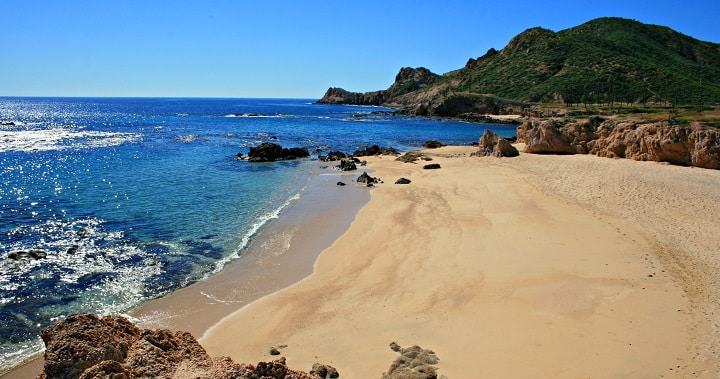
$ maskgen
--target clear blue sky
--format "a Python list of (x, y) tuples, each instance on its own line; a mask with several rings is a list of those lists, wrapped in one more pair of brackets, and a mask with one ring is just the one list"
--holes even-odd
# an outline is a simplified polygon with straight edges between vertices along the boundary
[(107, 0), (0, 0), (0, 96), (158, 96), (181, 97), (287, 97), (320, 98), (328, 87), (335, 86), (354, 91), (367, 91), (388, 88), (400, 68), (423, 66), (441, 74), (464, 66), (468, 58), (481, 56), (490, 48), (502, 49), (514, 35), (537, 25), (558, 32), (598, 17), (615, 16), (666, 26), (701, 40), (720, 43), (720, 0), (650, 1), (623, 0), (525, 1), (470, 0), (466, 1), (382, 0), (347, 1), (209, 0), (184, 1), (136, 0), (111, 1)]

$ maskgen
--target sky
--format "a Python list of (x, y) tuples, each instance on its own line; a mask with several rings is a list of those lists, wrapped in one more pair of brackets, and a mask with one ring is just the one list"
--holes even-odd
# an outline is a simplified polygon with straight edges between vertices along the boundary
[(87, 0), (0, 0), (0, 96), (201, 97), (223, 97), (320, 98), (330, 86), (360, 92), (387, 89), (402, 67), (426, 67), (439, 75), (463, 67), (469, 58), (477, 58), (491, 48), (501, 49), (516, 35), (529, 28), (540, 26), (558, 32), (600, 17), (622, 17), (650, 24), (663, 25), (700, 40), (720, 43), (720, 0), (601, 1), (449, 0), (440, 1), (410, 0), (319, 1), (241, 0)]

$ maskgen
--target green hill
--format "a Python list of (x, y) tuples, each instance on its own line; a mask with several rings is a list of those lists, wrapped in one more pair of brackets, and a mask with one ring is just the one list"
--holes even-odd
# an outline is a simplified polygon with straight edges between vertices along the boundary
[[(411, 113), (447, 116), (476, 113), (502, 113), (514, 111), (520, 103), (549, 102), (563, 102), (567, 104), (599, 104), (638, 103), (670, 106), (720, 104), (720, 44), (700, 41), (662, 26), (644, 24), (633, 20), (617, 18), (599, 18), (573, 28), (555, 32), (540, 27), (529, 29), (514, 37), (503, 50), (490, 49), (486, 54), (476, 59), (470, 59), (464, 67), (440, 76), (413, 74), (404, 67), (403, 83), (397, 82), (387, 90), (370, 93), (374, 102), (394, 106), (403, 107)], [(336, 88), (319, 102), (352, 103), (358, 99), (368, 102), (369, 96), (346, 96)], [(423, 77), (423, 82), (413, 83), (415, 77)]]
[(636, 21), (618, 18), (600, 18), (576, 27), (555, 33), (541, 28), (530, 29), (513, 38), (505, 48), (498, 52), (491, 49), (485, 56), (470, 60), (464, 68), (447, 74), (444, 79), (457, 84), (452, 87), (454, 91), (495, 95), (499, 97), (531, 102), (547, 102), (560, 99), (567, 103), (609, 103), (613, 102), (638, 103), (706, 104), (720, 102), (720, 45), (697, 40), (662, 26), (642, 24)]

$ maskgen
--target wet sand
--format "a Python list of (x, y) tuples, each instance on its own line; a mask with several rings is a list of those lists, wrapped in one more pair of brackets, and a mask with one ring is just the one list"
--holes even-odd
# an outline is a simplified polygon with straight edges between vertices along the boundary
[[(435, 351), (440, 359), (439, 374), (453, 378), (476, 377), (663, 377), (715, 377), (717, 367), (718, 279), (720, 172), (590, 156), (543, 156), (526, 154), (510, 159), (468, 157), (473, 148), (449, 147), (430, 151), (440, 170), (422, 170), (423, 163), (405, 165), (389, 157), (369, 158), (369, 165), (384, 182), (371, 191), (371, 201), (361, 209), (348, 231), (320, 255), (310, 276), (285, 289), (265, 297), (228, 316), (205, 333), (201, 341), (211, 355), (229, 355), (238, 362), (270, 360), (269, 347), (287, 345), (281, 351), (291, 367), (308, 370), (315, 361), (334, 365), (344, 378), (380, 377), (396, 356), (387, 345), (394, 341), (403, 346), (416, 344)], [(392, 184), (399, 176), (413, 180), (408, 186)]]
[[(358, 173), (341, 173), (330, 168), (321, 172), (320, 176), (313, 178), (298, 200), (285, 209), (278, 217), (260, 230), (242, 256), (229, 264), (219, 273), (205, 280), (176, 291), (165, 297), (149, 301), (128, 314), (133, 322), (144, 328), (164, 328), (187, 331), (198, 337), (224, 317), (257, 299), (286, 287), (309, 275), (319, 254), (333, 243), (348, 228), (358, 211), (369, 199), (369, 190), (353, 183)], [(2, 375), (2, 379), (17, 379), (34, 378), (42, 371), (43, 359), (39, 357)], [(338, 180), (347, 183), (344, 187), (337, 186)]]

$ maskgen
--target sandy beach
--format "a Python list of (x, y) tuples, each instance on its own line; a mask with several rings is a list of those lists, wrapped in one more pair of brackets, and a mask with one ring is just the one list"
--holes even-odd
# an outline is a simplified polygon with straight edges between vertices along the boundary
[[(269, 354), (270, 347), (278, 347), (290, 367), (308, 371), (316, 361), (336, 367), (343, 378), (380, 378), (398, 355), (389, 348), (390, 342), (434, 350), (440, 360), (437, 373), (452, 378), (484, 377), (507, 378), (717, 377), (720, 311), (720, 260), (715, 255), (720, 245), (720, 171), (578, 155), (564, 156), (522, 154), (516, 158), (471, 157), (474, 147), (447, 147), (423, 151), (443, 168), (424, 171), (425, 162), (403, 163), (390, 156), (368, 157), (368, 171), (385, 182), (370, 189), (354, 185), (339, 188), (335, 181), (352, 182), (363, 170), (348, 175), (330, 174), (320, 177), (298, 202), (259, 234), (247, 254), (214, 277), (147, 304), (130, 314), (144, 327), (192, 331), (212, 356), (228, 355), (238, 362), (254, 363), (278, 358)], [(20, 378), (39, 371), (38, 361), (3, 377)], [(407, 185), (393, 184), (400, 176), (413, 181)]]
[[(470, 157), (473, 147), (446, 147), (428, 152), (443, 169), (423, 171), (422, 164), (406, 164), (387, 156), (369, 158), (369, 166), (384, 182), (371, 190), (371, 201), (362, 208), (348, 230), (318, 257), (311, 276), (242, 308), (208, 330), (200, 340), (211, 355), (228, 355), (240, 363), (270, 360), (269, 348), (278, 345), (289, 366), (307, 370), (316, 361), (336, 366), (343, 378), (380, 377), (397, 355), (387, 346), (393, 341), (403, 346), (418, 345), (435, 351), (440, 359), (438, 374), (453, 378), (482, 377), (715, 377), (717, 372), (718, 318), (720, 261), (714, 256), (720, 244), (720, 171), (584, 156), (545, 156), (524, 154), (516, 158), (503, 159)], [(391, 184), (401, 176), (413, 180), (408, 186)]]

